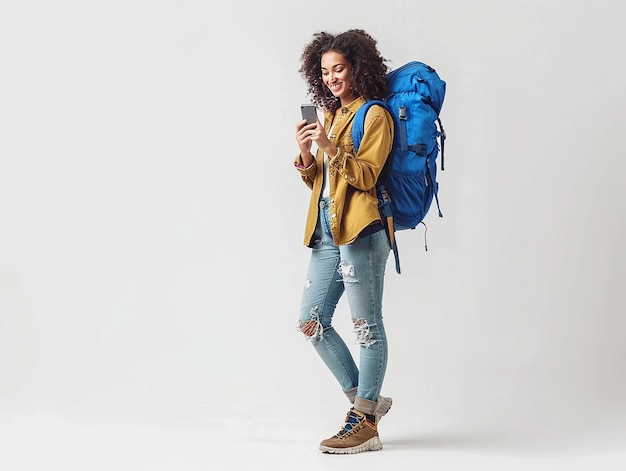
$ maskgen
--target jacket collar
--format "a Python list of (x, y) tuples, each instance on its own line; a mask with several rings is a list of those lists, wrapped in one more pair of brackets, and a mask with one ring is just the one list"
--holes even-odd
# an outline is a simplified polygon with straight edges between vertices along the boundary
[[(346, 129), (359, 108), (366, 102), (363, 98), (359, 97), (347, 105), (339, 109), (342, 111), (342, 118), (336, 121), (333, 127), (333, 132), (331, 136), (331, 140), (336, 136), (341, 134)], [(325, 130), (327, 133), (330, 131), (331, 125), (335, 120), (333, 114), (326, 112), (326, 121)]]
[(354, 115), (358, 109), (365, 103), (365, 101), (361, 96), (353, 101), (349, 104), (343, 107), (344, 113), (346, 112), (350, 112)]

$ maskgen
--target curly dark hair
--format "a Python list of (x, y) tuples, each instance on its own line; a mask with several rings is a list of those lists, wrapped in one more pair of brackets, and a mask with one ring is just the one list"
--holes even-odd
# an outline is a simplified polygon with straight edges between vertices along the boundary
[(384, 98), (388, 91), (386, 77), (389, 68), (386, 63), (387, 59), (381, 56), (377, 48), (377, 42), (370, 34), (360, 29), (351, 29), (342, 33), (335, 35), (323, 31), (315, 33), (312, 40), (304, 48), (300, 59), (301, 65), (299, 71), (307, 85), (307, 94), (315, 105), (330, 112), (335, 112), (340, 106), (340, 102), (323, 83), (321, 67), (321, 58), (327, 51), (334, 51), (343, 55), (351, 66), (351, 84), (355, 93), (367, 100)]

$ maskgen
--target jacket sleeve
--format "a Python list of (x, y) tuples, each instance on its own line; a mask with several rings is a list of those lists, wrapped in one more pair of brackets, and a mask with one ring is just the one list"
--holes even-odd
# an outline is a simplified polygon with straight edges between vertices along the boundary
[(344, 149), (329, 161), (330, 166), (334, 167), (351, 186), (363, 191), (367, 191), (373, 188), (392, 148), (394, 133), (393, 119), (382, 107), (375, 105), (368, 110), (366, 117), (363, 137), (356, 155)]
[(307, 167), (304, 166), (300, 154), (294, 159), (294, 166), (299, 172), (304, 183), (311, 189), (313, 189), (313, 185), (317, 169), (316, 159)]

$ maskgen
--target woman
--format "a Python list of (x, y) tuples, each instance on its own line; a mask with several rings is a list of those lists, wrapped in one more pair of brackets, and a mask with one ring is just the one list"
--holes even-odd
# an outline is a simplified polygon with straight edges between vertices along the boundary
[[(390, 250), (389, 242), (380, 216), (375, 185), (391, 150), (394, 133), (393, 119), (382, 106), (374, 105), (367, 111), (364, 134), (357, 154), (351, 136), (352, 121), (356, 112), (367, 100), (384, 98), (387, 93), (385, 60), (377, 50), (376, 41), (363, 30), (353, 29), (336, 35), (324, 32), (316, 33), (311, 42), (304, 47), (299, 71), (306, 82), (312, 102), (324, 111), (324, 123), (307, 124), (305, 119), (296, 124), (296, 138), (300, 151), (294, 163), (304, 182), (312, 191), (305, 229), (304, 244), (312, 249), (302, 300), (298, 328), (312, 344), (335, 378), (352, 405), (339, 432), (332, 437), (321, 442), (320, 450), (329, 453), (353, 453), (382, 449), (377, 429), (378, 421), (391, 407), (391, 398), (380, 396), (387, 363), (387, 343), (382, 314), (382, 301), (385, 269)], [(346, 344), (332, 326), (332, 318), (338, 302), (345, 291), (360, 353), (358, 368)], [(311, 152), (313, 142), (318, 148), (315, 157)]]

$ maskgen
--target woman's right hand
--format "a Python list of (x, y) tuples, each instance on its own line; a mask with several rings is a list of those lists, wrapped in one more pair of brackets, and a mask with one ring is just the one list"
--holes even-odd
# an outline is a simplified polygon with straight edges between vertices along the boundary
[(312, 137), (318, 125), (318, 123), (307, 125), (307, 120), (302, 120), (296, 124), (296, 138), (300, 151), (300, 155), (304, 166), (307, 167), (313, 162), (314, 158), (311, 152), (312, 142), (313, 142)]

